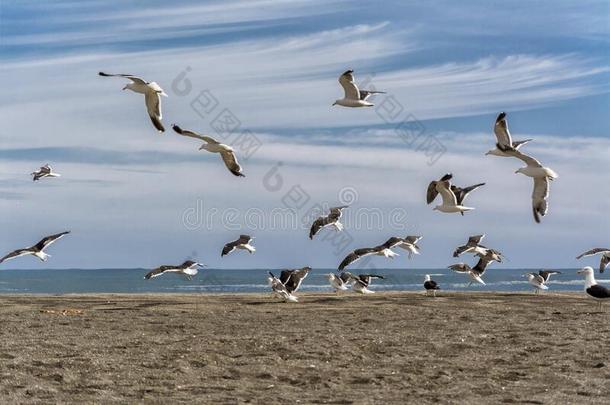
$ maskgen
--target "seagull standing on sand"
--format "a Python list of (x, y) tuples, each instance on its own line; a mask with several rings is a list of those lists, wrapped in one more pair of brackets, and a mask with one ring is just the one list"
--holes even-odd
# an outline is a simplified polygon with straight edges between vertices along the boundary
[[(341, 276), (336, 275), (332, 273), (328, 273), (326, 276), (331, 286), (337, 293), (340, 291), (344, 291), (348, 289), (348, 283), (343, 280)], [(343, 272), (342, 275), (344, 274)]]
[(382, 244), (375, 247), (369, 248), (363, 248), (357, 249), (348, 254), (340, 264), (338, 268), (341, 272), (347, 266), (363, 257), (371, 255), (375, 255), (382, 256), (393, 259), (395, 257), (400, 255), (390, 250), (396, 246), (403, 243), (401, 238), (396, 237), (392, 237)]
[(487, 268), (492, 261), (502, 262), (501, 253), (492, 249), (488, 249), (485, 254), (476, 254), (480, 258), (476, 265), (471, 268), (468, 264), (462, 263), (455, 264), (447, 267), (456, 272), (466, 274), (470, 277), (471, 281), (469, 284), (469, 287), (473, 282), (477, 282), (481, 284), (485, 285), (485, 282), (481, 278), (484, 274)]
[(189, 130), (184, 130), (174, 123), (173, 128), (175, 132), (181, 135), (203, 140), (205, 142), (200, 146), (199, 150), (205, 150), (214, 153), (219, 153), (227, 168), (232, 174), (238, 177), (246, 177), (242, 172), (242, 168), (238, 162), (233, 148), (229, 145), (223, 144), (208, 136), (201, 135)]
[(173, 265), (163, 265), (156, 268), (146, 274), (144, 278), (148, 280), (149, 279), (154, 278), (166, 273), (176, 273), (184, 275), (189, 280), (198, 273), (197, 267), (204, 267), (204, 265), (191, 260), (188, 260), (177, 266)]
[(481, 254), (485, 254), (488, 249), (484, 246), (480, 244), (481, 240), (485, 237), (485, 233), (480, 235), (476, 235), (470, 236), (466, 244), (458, 247), (456, 249), (453, 253), (453, 257), (459, 257), (461, 254), (466, 253)]
[(280, 273), (280, 277), (279, 279), (286, 288), (287, 291), (291, 294), (298, 290), (302, 282), (307, 276), (312, 268), (307, 266), (300, 269), (294, 269), (284, 270)]
[(61, 175), (53, 172), (51, 167), (48, 163), (45, 165), (40, 167), (40, 169), (31, 173), (33, 177), (33, 181), (37, 181), (41, 179), (41, 178), (52, 177), (60, 177)]
[(148, 82), (136, 76), (125, 74), (108, 74), (103, 72), (99, 72), (99, 76), (110, 77), (122, 77), (131, 80), (131, 83), (126, 84), (123, 90), (129, 89), (131, 91), (145, 95), (145, 102), (148, 114), (153, 124), (158, 131), (164, 132), (165, 130), (161, 122), (162, 117), (160, 96), (164, 96), (167, 97), (167, 95), (159, 85), (155, 82)]
[(590, 250), (583, 253), (576, 257), (576, 259), (581, 259), (581, 258), (597, 254), (601, 255), (599, 271), (602, 274), (610, 262), (610, 249), (606, 248), (595, 248)]
[(256, 249), (249, 243), (254, 239), (248, 235), (241, 235), (237, 240), (227, 243), (223, 248), (221, 253), (221, 257), (226, 255), (232, 252), (237, 249), (247, 250), (250, 254), (254, 253)]
[(437, 206), (432, 210), (437, 210), (446, 213), (456, 213), (458, 212), (462, 214), (466, 211), (474, 210), (474, 208), (463, 206), (463, 202), (469, 193), (486, 184), (484, 183), (480, 183), (469, 187), (461, 188), (451, 184), (452, 174), (448, 173), (443, 176), (440, 180), (430, 182), (427, 191), (427, 203), (429, 204), (433, 202), (439, 193), (441, 194), (442, 204)]
[(338, 231), (342, 231), (344, 227), (339, 221), (342, 215), (342, 210), (349, 206), (340, 206), (336, 207), (330, 208), (330, 213), (327, 215), (318, 217), (313, 223), (310, 230), (309, 237), (311, 239), (323, 228), (328, 226), (332, 226)]
[(4, 262), (4, 261), (27, 255), (32, 255), (38, 258), (43, 262), (47, 260), (51, 255), (47, 254), (44, 250), (53, 243), (61, 238), (65, 235), (70, 233), (70, 231), (66, 231), (60, 233), (48, 236), (39, 241), (38, 243), (30, 247), (26, 248), (18, 249), (9, 253), (0, 259), (0, 263)]
[(518, 141), (513, 141), (509, 130), (505, 112), (501, 112), (497, 118), (494, 127), (494, 132), (497, 140), (495, 149), (489, 151), (484, 155), (492, 155), (502, 157), (510, 157), (510, 155), (505, 152), (512, 150), (519, 150), (520, 147), (532, 140), (533, 139), (529, 139)]
[(585, 275), (585, 291), (587, 295), (597, 300), (599, 304), (599, 310), (601, 310), (602, 301), (610, 301), (610, 289), (604, 286), (598, 285), (595, 279), (593, 267), (586, 266), (576, 273)]
[(430, 275), (425, 274), (425, 280), (423, 285), (426, 291), (426, 295), (430, 295), (429, 294), (431, 291), (434, 298), (435, 297), (436, 291), (440, 289), (440, 286), (435, 281), (431, 279)]
[(333, 105), (337, 105), (354, 108), (359, 107), (371, 107), (375, 105), (365, 100), (367, 100), (372, 94), (383, 94), (383, 91), (363, 90), (359, 89), (355, 82), (353, 74), (353, 70), (348, 70), (339, 77), (339, 82), (344, 90), (344, 98), (336, 100)]
[(546, 285), (551, 275), (556, 274), (562, 274), (558, 271), (548, 271), (542, 270), (537, 273), (529, 272), (524, 275), (528, 278), (528, 282), (535, 287), (535, 293), (538, 294), (542, 290), (547, 290), (548, 286)]
[(287, 302), (298, 302), (298, 298), (290, 293), (282, 282), (272, 272), (268, 272), (269, 275), (267, 279), (268, 283), (272, 290), (274, 294), (282, 298)]
[(558, 178), (558, 174), (551, 169), (543, 166), (539, 161), (517, 150), (507, 151), (506, 153), (521, 160), (526, 163), (526, 167), (520, 168), (514, 173), (520, 173), (533, 178), (534, 182), (532, 197), (532, 209), (534, 218), (537, 223), (540, 223), (540, 217), (546, 215), (548, 208), (548, 204), (547, 200), (549, 193), (550, 181)]

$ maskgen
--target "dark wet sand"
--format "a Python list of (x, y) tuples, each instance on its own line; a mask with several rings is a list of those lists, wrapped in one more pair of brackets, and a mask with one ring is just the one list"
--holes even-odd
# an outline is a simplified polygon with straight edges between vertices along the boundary
[[(610, 403), (610, 306), (601, 314), (593, 302), (578, 294), (547, 294), (543, 296), (490, 293), (447, 293), (433, 300), (416, 293), (379, 293), (369, 296), (317, 294), (301, 294), (299, 304), (282, 304), (266, 295), (140, 295), (0, 296), (0, 403), (154, 403), (187, 402), (210, 403), (317, 403), (354, 404), (380, 403)], [(63, 316), (60, 311), (73, 310)]]

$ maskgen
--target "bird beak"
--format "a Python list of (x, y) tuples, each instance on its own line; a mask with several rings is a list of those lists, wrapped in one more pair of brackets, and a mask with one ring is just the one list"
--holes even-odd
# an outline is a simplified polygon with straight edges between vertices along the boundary
[(519, 173), (519, 169), (514, 172), (516, 174), (518, 174)]
[(577, 274), (583, 274), (584, 271), (583, 270), (579, 270), (578, 269)]
[(334, 106), (338, 103), (335, 102), (331, 105)]

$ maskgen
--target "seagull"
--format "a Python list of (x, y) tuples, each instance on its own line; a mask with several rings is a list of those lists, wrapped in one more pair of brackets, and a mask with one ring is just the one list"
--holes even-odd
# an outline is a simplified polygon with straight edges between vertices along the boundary
[(438, 194), (441, 193), (442, 205), (438, 205), (433, 209), (446, 213), (454, 213), (459, 212), (463, 215), (465, 211), (473, 210), (474, 208), (463, 206), (462, 204), (467, 195), (474, 190), (486, 184), (485, 183), (481, 183), (468, 187), (462, 188), (452, 185), (450, 181), (453, 177), (451, 173), (447, 173), (440, 180), (430, 182), (427, 191), (427, 202), (428, 204), (432, 203)]
[(353, 70), (346, 70), (339, 78), (339, 82), (344, 90), (344, 98), (336, 100), (333, 105), (338, 105), (346, 107), (371, 107), (375, 105), (365, 100), (374, 94), (382, 94), (386, 93), (382, 91), (364, 90), (360, 90), (355, 83), (353, 74)]
[(179, 265), (163, 265), (156, 268), (151, 271), (145, 275), (144, 279), (149, 279), (157, 277), (163, 274), (172, 272), (182, 274), (186, 276), (188, 280), (192, 280), (192, 277), (196, 275), (198, 271), (197, 267), (204, 267), (204, 265), (191, 260), (188, 260)]
[(549, 195), (549, 181), (558, 178), (558, 174), (551, 169), (543, 166), (539, 161), (517, 150), (507, 151), (506, 153), (521, 160), (526, 163), (527, 167), (519, 168), (515, 173), (523, 174), (534, 179), (534, 186), (532, 196), (532, 209), (535, 221), (540, 224), (540, 217), (546, 215), (548, 208), (548, 204), (547, 199)]
[(335, 291), (336, 292), (343, 291), (348, 289), (348, 284), (341, 276), (346, 273), (342, 273), (340, 277), (332, 273), (328, 273), (326, 276), (331, 286)]
[(458, 257), (462, 254), (467, 252), (477, 254), (477, 253), (484, 254), (488, 249), (484, 246), (480, 244), (481, 240), (485, 237), (485, 233), (480, 235), (476, 235), (470, 236), (466, 244), (458, 247), (453, 253), (453, 257)]
[(383, 244), (370, 248), (363, 248), (357, 249), (348, 254), (340, 264), (338, 268), (341, 272), (347, 266), (365, 256), (374, 255), (383, 256), (387, 258), (393, 258), (400, 255), (391, 250), (391, 248), (403, 243), (401, 238), (396, 237), (392, 237)]
[(529, 139), (518, 141), (512, 141), (512, 138), (508, 129), (508, 125), (505, 112), (501, 112), (497, 118), (494, 127), (494, 131), (497, 141), (495, 149), (490, 150), (484, 155), (491, 155), (503, 157), (509, 157), (511, 156), (505, 152), (512, 150), (519, 150), (519, 148), (532, 140), (533, 139)]
[(242, 172), (242, 168), (238, 162), (233, 148), (229, 145), (223, 144), (208, 136), (200, 135), (192, 131), (184, 130), (177, 125), (173, 124), (174, 131), (181, 135), (203, 140), (205, 143), (200, 146), (199, 150), (203, 149), (209, 152), (215, 153), (219, 153), (227, 168), (232, 174), (238, 177), (246, 177)]
[(110, 77), (123, 77), (131, 80), (131, 83), (126, 84), (123, 90), (129, 89), (131, 91), (145, 95), (145, 102), (148, 113), (151, 120), (156, 129), (160, 132), (164, 132), (165, 130), (161, 122), (162, 117), (160, 96), (164, 96), (167, 97), (167, 95), (159, 85), (155, 82), (148, 82), (136, 76), (125, 74), (108, 74), (103, 72), (99, 72), (99, 76)]
[(485, 254), (476, 254), (480, 258), (476, 265), (472, 268), (468, 265), (464, 263), (460, 263), (452, 265), (447, 267), (454, 271), (460, 273), (468, 274), (472, 281), (469, 283), (469, 287), (475, 281), (481, 284), (485, 285), (485, 282), (481, 278), (485, 272), (489, 264), (493, 261), (502, 262), (501, 253), (496, 251), (492, 249), (488, 249)]
[(596, 281), (594, 275), (594, 271), (592, 267), (587, 266), (576, 272), (585, 276), (585, 291), (587, 295), (593, 298), (598, 300), (599, 304), (599, 310), (601, 310), (602, 300), (610, 300), (610, 289), (604, 286), (599, 285)]
[(610, 249), (606, 248), (595, 248), (590, 250), (583, 253), (576, 257), (576, 259), (580, 259), (580, 258), (589, 256), (597, 254), (601, 254), (601, 257), (599, 271), (602, 274), (610, 262)]
[(270, 286), (275, 294), (282, 298), (287, 302), (298, 302), (298, 298), (290, 293), (285, 286), (272, 272), (268, 272), (270, 276), (267, 278), (269, 286)]
[(221, 253), (221, 257), (226, 255), (232, 252), (236, 249), (240, 249), (247, 250), (250, 254), (254, 253), (256, 249), (249, 243), (254, 239), (248, 235), (241, 235), (237, 240), (227, 243), (223, 248)]
[(65, 235), (70, 233), (70, 231), (67, 231), (48, 236), (45, 237), (36, 244), (30, 247), (15, 250), (9, 253), (0, 259), (0, 263), (4, 262), (4, 261), (27, 255), (31, 255), (35, 256), (44, 262), (51, 256), (44, 251), (47, 247), (64, 236)]
[(330, 213), (327, 215), (318, 217), (313, 223), (310, 230), (309, 237), (311, 239), (323, 228), (327, 226), (332, 226), (338, 231), (342, 231), (344, 227), (339, 221), (342, 215), (342, 210), (349, 206), (340, 206), (336, 207), (330, 208)]
[(372, 279), (384, 279), (384, 277), (379, 275), (369, 274), (361, 274), (356, 276), (349, 272), (345, 272), (340, 275), (340, 277), (346, 284), (351, 282), (353, 290), (362, 294), (370, 294), (375, 292), (367, 288), (371, 285)]
[(529, 272), (524, 275), (528, 278), (528, 282), (535, 287), (535, 293), (538, 294), (541, 289), (546, 290), (549, 288), (546, 284), (552, 274), (562, 274), (558, 271), (548, 271), (542, 270), (537, 273)]
[(434, 298), (435, 297), (436, 291), (440, 289), (439, 285), (435, 281), (431, 279), (430, 275), (425, 274), (425, 280), (423, 285), (426, 291), (426, 295), (430, 295), (429, 294), (431, 291)]
[(280, 273), (280, 277), (279, 279), (286, 288), (287, 291), (291, 294), (297, 291), (303, 281), (311, 270), (311, 267), (306, 266), (300, 269), (294, 269), (284, 270)]
[(420, 254), (420, 247), (416, 243), (424, 237), (420, 236), (408, 236), (404, 238), (400, 238), (400, 242), (395, 246), (409, 251), (408, 258), (411, 259), (413, 254)]
[(45, 165), (40, 167), (40, 169), (30, 174), (33, 176), (33, 181), (36, 181), (46, 177), (60, 177), (61, 175), (53, 172), (51, 167), (48, 163)]

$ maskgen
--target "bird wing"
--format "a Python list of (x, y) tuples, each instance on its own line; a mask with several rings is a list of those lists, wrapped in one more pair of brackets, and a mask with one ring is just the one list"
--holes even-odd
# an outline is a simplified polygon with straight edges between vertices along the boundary
[(406, 242), (411, 244), (415, 244), (416, 243), (424, 237), (422, 236), (415, 236), (411, 235), (413, 236), (408, 236), (403, 240)]
[(320, 229), (327, 225), (331, 223), (328, 216), (323, 216), (318, 218), (313, 222), (313, 223), (310, 230), (309, 237), (311, 239), (318, 233)]
[(503, 148), (512, 148), (513, 146), (512, 139), (511, 135), (509, 131), (505, 113), (500, 113), (498, 116), (494, 126), (494, 133), (496, 137), (498, 145)]
[(234, 175), (240, 177), (246, 177), (242, 172), (242, 168), (238, 162), (236, 156), (234, 152), (229, 150), (224, 151), (220, 152), (221, 157), (229, 171)]
[(342, 213), (342, 210), (348, 207), (349, 206), (341, 206), (337, 207), (334, 207), (330, 208), (330, 210), (329, 219), (333, 220), (337, 220), (341, 217)]
[(576, 257), (576, 259), (580, 259), (580, 258), (597, 254), (602, 253), (610, 253), (610, 249), (608, 248), (596, 248), (592, 249), (583, 253)]
[(443, 201), (443, 205), (449, 206), (453, 206), (457, 205), (457, 199), (455, 193), (451, 189), (451, 184), (448, 179), (444, 181), (440, 181), (436, 182), (436, 189), (438, 193), (440, 193)]
[(279, 280), (284, 284), (286, 284), (290, 278), (291, 274), (296, 270), (282, 270), (280, 274)]
[(145, 279), (148, 279), (160, 276), (161, 275), (166, 272), (171, 271), (177, 271), (176, 267), (175, 266), (167, 265), (163, 265), (154, 269), (145, 275)]
[(462, 203), (469, 193), (478, 188), (486, 184), (484, 183), (480, 183), (469, 187), (463, 188), (462, 188), (452, 185), (451, 188), (452, 192), (455, 194), (457, 203), (459, 205), (463, 204)]
[(540, 223), (540, 216), (545, 216), (548, 210), (548, 206), (547, 199), (549, 195), (549, 182), (548, 178), (544, 177), (545, 178), (534, 178), (534, 186), (532, 196), (532, 207), (534, 218), (537, 223)]
[(29, 248), (26, 248), (22, 249), (18, 249), (14, 251), (9, 253), (0, 259), (0, 263), (5, 262), (3, 261), (9, 260), (32, 253), (32, 250)]
[(459, 264), (454, 264), (450, 266), (448, 266), (448, 268), (454, 271), (464, 273), (471, 271), (471, 270), (470, 266), (464, 263), (457, 263)]
[(529, 142), (533, 140), (534, 139), (524, 139), (526, 140), (514, 141), (512, 144), (512, 146), (516, 149), (517, 149), (523, 145), (524, 145)]
[(228, 254), (234, 250), (239, 243), (239, 240), (235, 240), (237, 241), (232, 241), (226, 244), (225, 245), (222, 250), (221, 255), (221, 257)]
[(608, 265), (610, 262), (610, 255), (603, 255), (601, 258), (600, 263), (600, 267), (599, 269), (600, 273), (603, 273), (605, 269)]
[(196, 132), (188, 130), (185, 130), (178, 126), (179, 125), (174, 124), (172, 127), (176, 133), (180, 134), (181, 135), (190, 137), (202, 140), (210, 144), (218, 144), (220, 143), (213, 138), (208, 136), (197, 134)]
[(541, 277), (542, 277), (543, 281), (544, 282), (548, 281), (551, 275), (556, 274), (561, 274), (561, 272), (557, 271), (541, 270), (538, 275)]
[(539, 161), (532, 157), (523, 153), (518, 150), (512, 150), (508, 151), (504, 152), (509, 155), (517, 158), (523, 161), (527, 166), (536, 167), (542, 167), (542, 165)]
[(358, 88), (354, 82), (353, 70), (348, 70), (342, 74), (339, 78), (339, 84), (343, 87), (345, 95), (344, 97), (347, 99), (360, 100), (360, 93)]
[(360, 94), (360, 100), (365, 101), (370, 95), (377, 94), (384, 94), (387, 92), (381, 91), (363, 90), (359, 90)]
[(243, 234), (245, 235), (240, 235), (239, 239), (236, 241), (240, 244), (248, 244), (252, 239), (253, 238), (249, 235), (247, 235)]
[(157, 92), (151, 91), (147, 91), (145, 94), (145, 102), (148, 113), (151, 120), (156, 129), (161, 132), (165, 131), (164, 127), (161, 122), (162, 115), (161, 110), (161, 103), (160, 96)]
[(364, 256), (366, 256), (377, 252), (376, 248), (360, 248), (362, 249), (357, 249), (352, 252), (346, 256), (337, 269), (342, 270), (349, 265)]
[(39, 241), (36, 245), (33, 246), (33, 248), (40, 251), (44, 249), (51, 244), (65, 235), (70, 233), (70, 231), (67, 231), (48, 236)]
[(468, 244), (477, 245), (480, 243), (485, 236), (485, 234), (480, 234), (482, 235), (476, 235), (470, 236), (468, 240)]
[(465, 252), (472, 248), (471, 246), (467, 245), (463, 245), (458, 247), (457, 247), (453, 253), (453, 257), (458, 257)]
[(290, 271), (287, 281), (284, 284), (288, 292), (291, 293), (296, 292), (303, 280), (308, 274), (311, 269), (312, 268), (306, 267), (299, 269)]
[(101, 76), (108, 77), (123, 77), (128, 79), (134, 82), (135, 83), (142, 84), (146, 85), (148, 83), (146, 81), (139, 77), (133, 75), (125, 74), (109, 74), (102, 72), (97, 73)]

